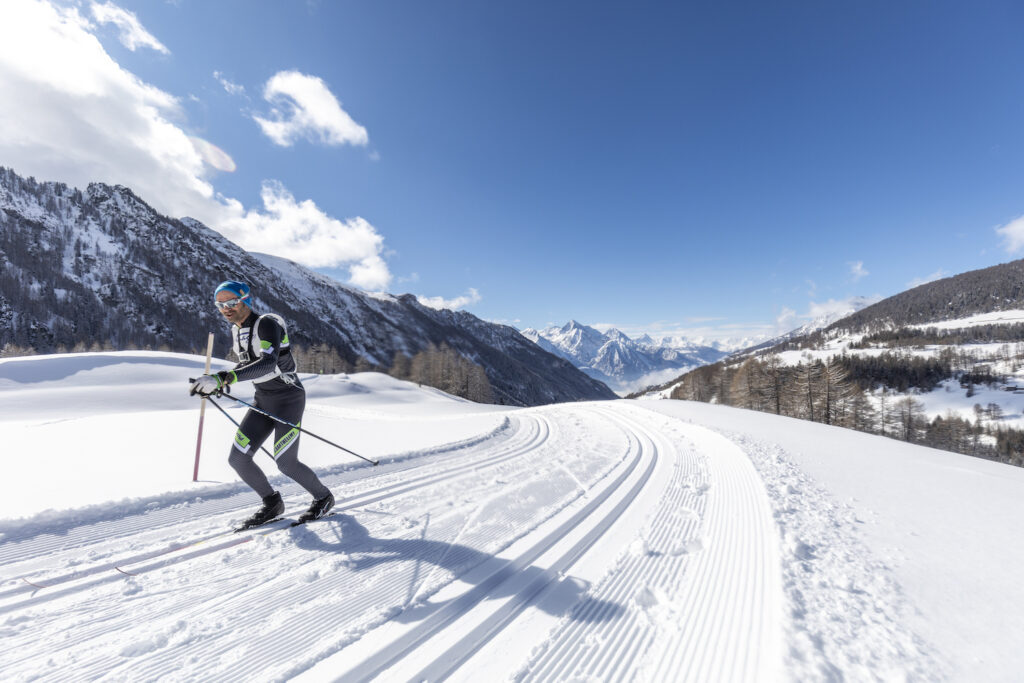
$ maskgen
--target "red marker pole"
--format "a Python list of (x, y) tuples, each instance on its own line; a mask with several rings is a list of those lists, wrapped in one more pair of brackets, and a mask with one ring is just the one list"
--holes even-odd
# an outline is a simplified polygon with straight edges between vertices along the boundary
[[(201, 447), (204, 418), (207, 398), (203, 396), (201, 403), (195, 460), (193, 478), (193, 482), (198, 481), (198, 475)], [(209, 374), (211, 367), (213, 343), (214, 343), (214, 335), (211, 331), (208, 338), (208, 346), (204, 374)]]

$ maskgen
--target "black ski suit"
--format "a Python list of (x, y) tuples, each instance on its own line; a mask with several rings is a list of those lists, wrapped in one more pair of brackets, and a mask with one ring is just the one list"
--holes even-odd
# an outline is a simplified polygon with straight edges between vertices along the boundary
[[(252, 310), (241, 326), (232, 326), (233, 348), (240, 362), (234, 369), (226, 373), (232, 382), (252, 380), (255, 387), (255, 407), (300, 427), (305, 405), (305, 390), (298, 377), (283, 319), (273, 314), (261, 315)], [(300, 431), (250, 409), (240, 424), (229, 457), (229, 463), (243, 481), (264, 498), (273, 494), (274, 490), (263, 471), (254, 461), (254, 455), (271, 432), (275, 433), (273, 455), (279, 471), (297, 482), (317, 500), (330, 493), (310, 468), (297, 459)]]

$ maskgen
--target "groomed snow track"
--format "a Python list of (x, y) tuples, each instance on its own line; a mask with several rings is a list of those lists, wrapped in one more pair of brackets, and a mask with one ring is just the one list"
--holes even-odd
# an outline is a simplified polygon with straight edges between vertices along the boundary
[[(222, 530), (251, 510), (253, 495), (242, 494), (74, 526), (62, 534), (36, 533), (0, 543), (0, 630), (6, 646), (0, 653), (5, 679), (64, 680), (475, 680), (764, 680), (775, 676), (781, 660), (781, 578), (770, 505), (754, 468), (739, 447), (711, 432), (623, 402), (553, 406), (513, 412), (504, 428), (480, 438), (381, 466), (333, 473), (324, 478), (339, 499), (337, 516), (304, 527), (268, 527), (235, 536)], [(286, 505), (293, 513), (305, 505), (305, 494), (285, 488)]]

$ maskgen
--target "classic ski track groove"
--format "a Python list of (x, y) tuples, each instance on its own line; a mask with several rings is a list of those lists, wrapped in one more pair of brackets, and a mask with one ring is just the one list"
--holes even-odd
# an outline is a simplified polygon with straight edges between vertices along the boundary
[[(30, 592), (35, 594), (29, 599), (0, 606), (0, 614), (62, 597), (117, 580), (126, 576), (135, 576), (250, 542), (268, 534), (289, 529), (289, 517), (262, 527), (258, 527), (237, 533), (232, 530), (217, 533), (182, 545), (125, 558), (71, 574), (48, 579), (31, 580), (21, 577), (25, 585), (0, 594), (0, 599)], [(454, 467), (405, 480), (400, 487), (379, 487), (341, 500), (335, 507), (335, 512), (341, 512), (397, 496), (410, 491), (444, 481), (466, 476), (482, 469), (495, 466), (533, 450), (547, 439), (551, 427), (543, 417), (532, 417), (527, 420), (530, 429), (524, 432), (524, 439), (510, 439), (497, 450), (475, 460), (458, 464)], [(139, 568), (133, 565), (162, 556), (168, 556)], [(103, 571), (107, 574), (87, 582), (80, 581)], [(213, 545), (203, 544), (222, 537), (228, 539)], [(324, 479), (328, 486), (339, 483), (329, 477)], [(36, 595), (43, 587), (56, 589)]]
[[(358, 572), (343, 572), (327, 577), (331, 581), (314, 586), (296, 585), (295, 572), (299, 569), (293, 569), (276, 579), (253, 586), (236, 587), (226, 596), (204, 597), (201, 590), (194, 590), (195, 596), (183, 601), (178, 594), (173, 600), (175, 614), (165, 617), (180, 624), (190, 623), (189, 614), (202, 614), (215, 607), (228, 612), (253, 606), (256, 613), (277, 621), (275, 615), (287, 615), (291, 608), (313, 604), (327, 592), (350, 614), (371, 613), (381, 594), (406, 595), (408, 572), (382, 572), (372, 577), (381, 584), (368, 591), (361, 586), (362, 578)], [(117, 615), (117, 607), (108, 607), (110, 596), (104, 592), (86, 595), (86, 601), (74, 606), (87, 615), (87, 623), (64, 634), (67, 638), (60, 644), (66, 648), (87, 646), (90, 642), (132, 628), (133, 615)], [(98, 655), (98, 659), (85, 663), (75, 672), (77, 677), (90, 678), (107, 675), (117, 678), (145, 679), (175, 670), (180, 666), (181, 653), (171, 648), (166, 654), (157, 653), (143, 661)], [(254, 633), (254, 652), (272, 651), (312, 647), (311, 642), (330, 634), (321, 611), (309, 624), (300, 614), (296, 623), (283, 616), (289, 627)], [(502, 477), (510, 480), (519, 472), (532, 472), (563, 447), (559, 442), (549, 446), (549, 429), (545, 426), (544, 433), (521, 445), (521, 453), (530, 457), (526, 460), (511, 460), (497, 466), (508, 471)], [(234, 552), (224, 558), (233, 576), (244, 576), (249, 566), (268, 562), (267, 554), (251, 551), (241, 554)], [(250, 671), (243, 662), (217, 675), (222, 680), (249, 680), (266, 676), (266, 663), (255, 657)], [(189, 648), (208, 653), (212, 662), (239, 643), (214, 639), (209, 642), (192, 642)], [(15, 640), (29, 646), (26, 640), (12, 638), (6, 663), (0, 663), (8, 671), (23, 657), (11, 655), (18, 650)], [(159, 595), (147, 608), (155, 615), (161, 612)], [(484, 491), (491, 486), (489, 479), (478, 477), (480, 489)], [(541, 425), (548, 425), (548, 417), (530, 412)], [(414, 513), (422, 503), (411, 499), (406, 506)], [(274, 552), (287, 549), (295, 541), (284, 540)], [(471, 561), (478, 552), (468, 549), (465, 553)], [(314, 560), (322, 553), (299, 554)], [(360, 515), (373, 522), (370, 514)], [(32, 656), (27, 647), (24, 658)], [(331, 647), (329, 640), (320, 647)]]
[[(8, 630), (0, 668), (13, 679), (30, 670), (41, 680), (79, 679), (244, 681), (291, 678), (331, 659), (356, 666), (350, 681), (401, 672), (414, 678), (443, 679), (502, 641), (493, 639), (516, 622), (530, 623), (536, 602), (584, 559), (607, 567), (605, 577), (590, 587), (552, 629), (535, 633), (538, 646), (516, 679), (528, 681), (595, 680), (760, 680), (781, 661), (781, 582), (774, 524), (761, 480), (744, 453), (725, 437), (635, 407), (587, 404), (522, 411), (508, 438), (489, 440), (450, 454), (455, 466), (446, 458), (415, 458), (420, 470), (402, 480), (402, 470), (368, 478), (369, 487), (339, 502), (338, 512), (360, 506), (358, 519), (345, 514), (284, 533), (254, 533), (248, 546), (197, 559), (197, 570), (156, 562), (133, 569), (176, 571), (154, 584), (110, 571), (112, 585), (52, 598), (55, 602), (20, 601), (6, 624), (31, 621), (32, 628)], [(582, 489), (553, 508), (533, 509), (504, 503), (535, 478), (545, 476), (545, 465), (582, 431), (623, 444), (589, 461), (586, 449), (569, 451), (587, 468)], [(625, 551), (613, 559), (589, 553), (626, 510), (650, 513), (643, 552)], [(228, 620), (241, 613), (258, 628), (220, 628), (220, 621), (199, 618), (211, 613)], [(28, 669), (42, 649), (57, 661), (49, 671)], [(139, 608), (148, 615), (136, 640), (123, 648), (124, 634), (136, 629)], [(73, 651), (74, 669), (60, 667), (60, 656)], [(678, 553), (680, 539), (704, 541)], [(265, 572), (268, 561), (282, 564), (278, 575)], [(488, 509), (487, 523), (474, 524), (484, 506)], [(351, 486), (344, 471), (331, 480)], [(402, 519), (418, 521), (402, 533)], [(39, 634), (52, 634), (48, 649)], [(349, 659), (362, 648), (371, 655)], [(250, 571), (261, 580), (245, 584)]]
[[(781, 580), (772, 513), (759, 477), (744, 453), (723, 438), (706, 431), (699, 439), (704, 448), (689, 446), (680, 451), (680, 460), (654, 520), (646, 554), (624, 556), (619, 568), (575, 609), (575, 619), (565, 620), (517, 679), (521, 681), (599, 680), (755, 681), (775, 672), (781, 660)], [(654, 619), (664, 619), (673, 638), (651, 623), (652, 617), (636, 600), (645, 588), (671, 597)], [(633, 605), (619, 620), (593, 625), (593, 609), (607, 601)], [(680, 539), (702, 539), (703, 547), (695, 552), (663, 553)], [(697, 517), (677, 515), (679, 510), (691, 510)], [(716, 447), (701, 457), (709, 442)]]
[[(689, 560), (688, 552), (671, 557), (671, 542), (698, 537), (705, 510), (706, 497), (697, 492), (708, 485), (708, 474), (692, 448), (677, 448), (672, 478), (650, 526), (656, 531), (648, 537), (641, 557), (627, 551), (608, 580), (594, 589), (557, 631), (548, 635), (548, 645), (541, 655), (535, 656), (523, 680), (555, 681), (592, 676), (600, 680), (623, 680), (629, 678), (630, 663), (637, 664), (637, 654), (645, 651), (653, 638), (653, 629), (643, 623), (644, 615), (635, 609), (619, 620), (601, 621), (602, 613), (610, 609), (609, 604), (631, 604), (639, 591), (649, 587), (682, 582), (686, 577), (685, 570)], [(652, 554), (663, 559), (650, 576), (645, 577)], [(620, 662), (620, 670), (609, 671), (612, 662)], [(584, 630), (592, 634), (589, 642), (581, 636)], [(679, 516), (679, 509), (693, 513)], [(628, 639), (623, 639), (623, 633), (631, 634)]]
[[(154, 558), (195, 548), (210, 541), (222, 538), (231, 539), (189, 555), (190, 557), (248, 542), (254, 537), (282, 527), (276, 522), (264, 527), (257, 527), (237, 533), (230, 529), (217, 532), (149, 551), (55, 576), (46, 576), (40, 572), (14, 577), (24, 583), (0, 592), (0, 600), (14, 596), (77, 581), (95, 574), (127, 567)], [(547, 424), (543, 419), (532, 417), (526, 420), (529, 430), (512, 429), (513, 436), (496, 452), (484, 452), (477, 461), (461, 462), (441, 472), (433, 472), (402, 481), (401, 487), (382, 486), (352, 495), (337, 502), (334, 510), (343, 511), (387, 499), (399, 494), (455, 476), (461, 476), (464, 470), (494, 465), (524, 452), (516, 442), (516, 436), (522, 435), (530, 444), (533, 440), (546, 438)], [(360, 478), (359, 482), (396, 476), (423, 464), (415, 462), (399, 469), (382, 472), (371, 470), (369, 475)], [(252, 507), (251, 495), (245, 495), (244, 505), (235, 504), (226, 515), (233, 515)], [(328, 486), (350, 484), (343, 473), (332, 477), (325, 477), (324, 481)], [(446, 454), (442, 464), (459, 457), (460, 448)], [(80, 551), (87, 546), (88, 540), (96, 541), (95, 537), (91, 537), (74, 548)], [(169, 528), (173, 524), (166, 524), (156, 529)], [(6, 611), (6, 607), (0, 605), (0, 614)], [(303, 508), (288, 513), (297, 515)], [(138, 524), (132, 523), (128, 528), (137, 528)], [(103, 538), (102, 543), (109, 543), (109, 538)], [(145, 527), (146, 531), (154, 531), (153, 527)]]
[[(426, 480), (423, 487), (446, 481), (455, 481), (462, 477), (504, 464), (526, 454), (537, 453), (539, 448), (548, 440), (550, 433), (549, 419), (541, 415), (521, 415), (529, 429), (519, 431), (522, 437), (506, 441), (496, 451), (488, 450), (485, 443), (477, 447), (483, 449), (482, 456), (444, 471), (447, 476), (438, 476), (442, 473), (434, 472), (420, 478)], [(107, 632), (131, 627), (135, 619), (134, 615), (127, 614), (118, 619), (104, 619), (68, 634), (62, 642), (63, 648), (86, 642)], [(108, 575), (83, 585), (71, 586), (72, 590), (56, 590), (41, 594), (37, 600), (22, 601), (15, 605), (6, 606), (5, 610), (36, 607), (39, 603), (65, 597), (70, 593), (112, 582), (130, 580), (125, 576), (112, 570)], [(234, 562), (232, 566), (243, 575), (247, 565), (255, 565), (267, 559), (254, 553), (248, 559)], [(263, 586), (253, 586), (239, 590), (226, 599), (241, 602), (248, 600), (249, 594), (260, 590)], [(207, 603), (200, 598), (178, 602), (176, 607), (180, 610), (186, 607), (202, 611)], [(315, 598), (318, 590), (300, 591), (299, 603)], [(5, 666), (10, 666), (29, 657), (14, 656)], [(111, 665), (108, 661), (105, 666), (100, 666), (99, 671), (109, 671)], [(286, 607), (273, 599), (268, 604), (278, 607)], [(414, 487), (400, 486), (402, 495)], [(375, 490), (369, 492), (375, 500), (380, 499)], [(354, 496), (353, 500), (361, 500), (363, 496)], [(283, 602), (290, 602), (291, 597)], [(239, 544), (232, 539), (234, 545)]]
[[(244, 491), (236, 494), (204, 501), (200, 504), (176, 504), (150, 512), (102, 520), (72, 528), (66, 533), (58, 536), (44, 532), (22, 539), (0, 541), (0, 565), (11, 566), (25, 559), (37, 558), (51, 552), (75, 550), (91, 544), (98, 538), (107, 540), (160, 530), (191, 522), (208, 522), (219, 516), (232, 517), (253, 508), (251, 492)], [(475, 437), (430, 449), (422, 456), (404, 457), (399, 460), (374, 467), (362, 467), (334, 474), (334, 480), (351, 485), (365, 481), (400, 475), (408, 470), (420, 468), (427, 463), (441, 463), (460, 458), (465, 451), (473, 451), (483, 443), (489, 443), (497, 439), (512, 440), (522, 431), (519, 424), (521, 416), (511, 416), (506, 427), (488, 438)], [(284, 487), (302, 491), (296, 486), (286, 483)], [(211, 538), (224, 532), (215, 532)]]
[[(560, 580), (560, 576), (569, 571), (577, 560), (600, 540), (602, 536), (620, 517), (625, 508), (629, 506), (648, 483), (663, 452), (671, 452), (672, 447), (663, 443), (660, 447), (649, 435), (638, 429), (636, 423), (619, 414), (608, 411), (605, 417), (627, 427), (626, 433), (635, 444), (633, 457), (618, 477), (593, 498), (589, 505), (578, 512), (528, 553), (516, 559), (513, 563), (518, 566), (534, 561), (558, 543), (570, 530), (586, 528), (586, 534), (570, 548), (551, 561), (544, 573), (508, 598), (500, 609), (495, 610), (468, 634), (436, 656), (434, 660), (413, 676), (413, 680), (441, 680), (446, 678), (485, 644), (518, 616), (525, 607), (544, 589)], [(641, 474), (626, 493), (606, 511), (604, 503), (620, 490), (634, 470), (640, 466), (646, 455), (649, 459)], [(452, 615), (448, 621), (463, 617), (487, 596), (481, 593), (474, 597), (460, 613)], [(595, 520), (590, 514), (600, 509), (604, 513)], [(440, 630), (447, 621), (437, 625), (427, 637)], [(405, 647), (392, 661), (409, 649)], [(513, 574), (504, 580), (510, 581), (516, 578)]]
[[(348, 614), (372, 611), (374, 603), (380, 603), (382, 595), (402, 595), (406, 590), (406, 574), (395, 572), (368, 590), (358, 591), (359, 577), (352, 575), (341, 575), (331, 582), (331, 594), (346, 596), (345, 607)], [(322, 632), (326, 618), (321, 615), (321, 620), (313, 624), (305, 623), (292, 623), (271, 634), (255, 634), (256, 643), (251, 644), (253, 651), (264, 652), (270, 650), (293, 651), (297, 648), (309, 647), (310, 640)], [(285, 608), (289, 604), (301, 604), (315, 599), (324, 592), (324, 585), (318, 585), (293, 590), (281, 600), (272, 589), (264, 598), (269, 603), (265, 611), (271, 614)], [(230, 671), (219, 672), (217, 678), (222, 681), (250, 681), (259, 677), (265, 671), (265, 662), (237, 661)], [(132, 676), (145, 678), (156, 677), (173, 665), (180, 653), (168, 652), (160, 657), (154, 658), (143, 667), (132, 669)], [(235, 644), (226, 642), (212, 646), (205, 658), (216, 658), (224, 656)], [(533, 450), (538, 457), (544, 456), (539, 447), (548, 441), (544, 439)], [(472, 549), (456, 551), (473, 556)], [(433, 623), (426, 630), (432, 630)], [(614, 467), (609, 473), (617, 471)]]

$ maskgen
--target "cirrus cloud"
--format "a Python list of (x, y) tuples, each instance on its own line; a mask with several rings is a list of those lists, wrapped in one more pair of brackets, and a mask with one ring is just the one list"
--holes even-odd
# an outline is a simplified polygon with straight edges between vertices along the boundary
[(122, 44), (130, 50), (135, 51), (139, 48), (149, 48), (164, 54), (170, 54), (169, 50), (157, 39), (142, 26), (135, 14), (116, 5), (111, 2), (101, 4), (94, 2), (91, 7), (92, 15), (99, 24), (113, 24), (119, 29), (119, 38)]
[(245, 87), (230, 80), (219, 71), (213, 71), (213, 77), (219, 82), (226, 92), (232, 95), (245, 95)]

